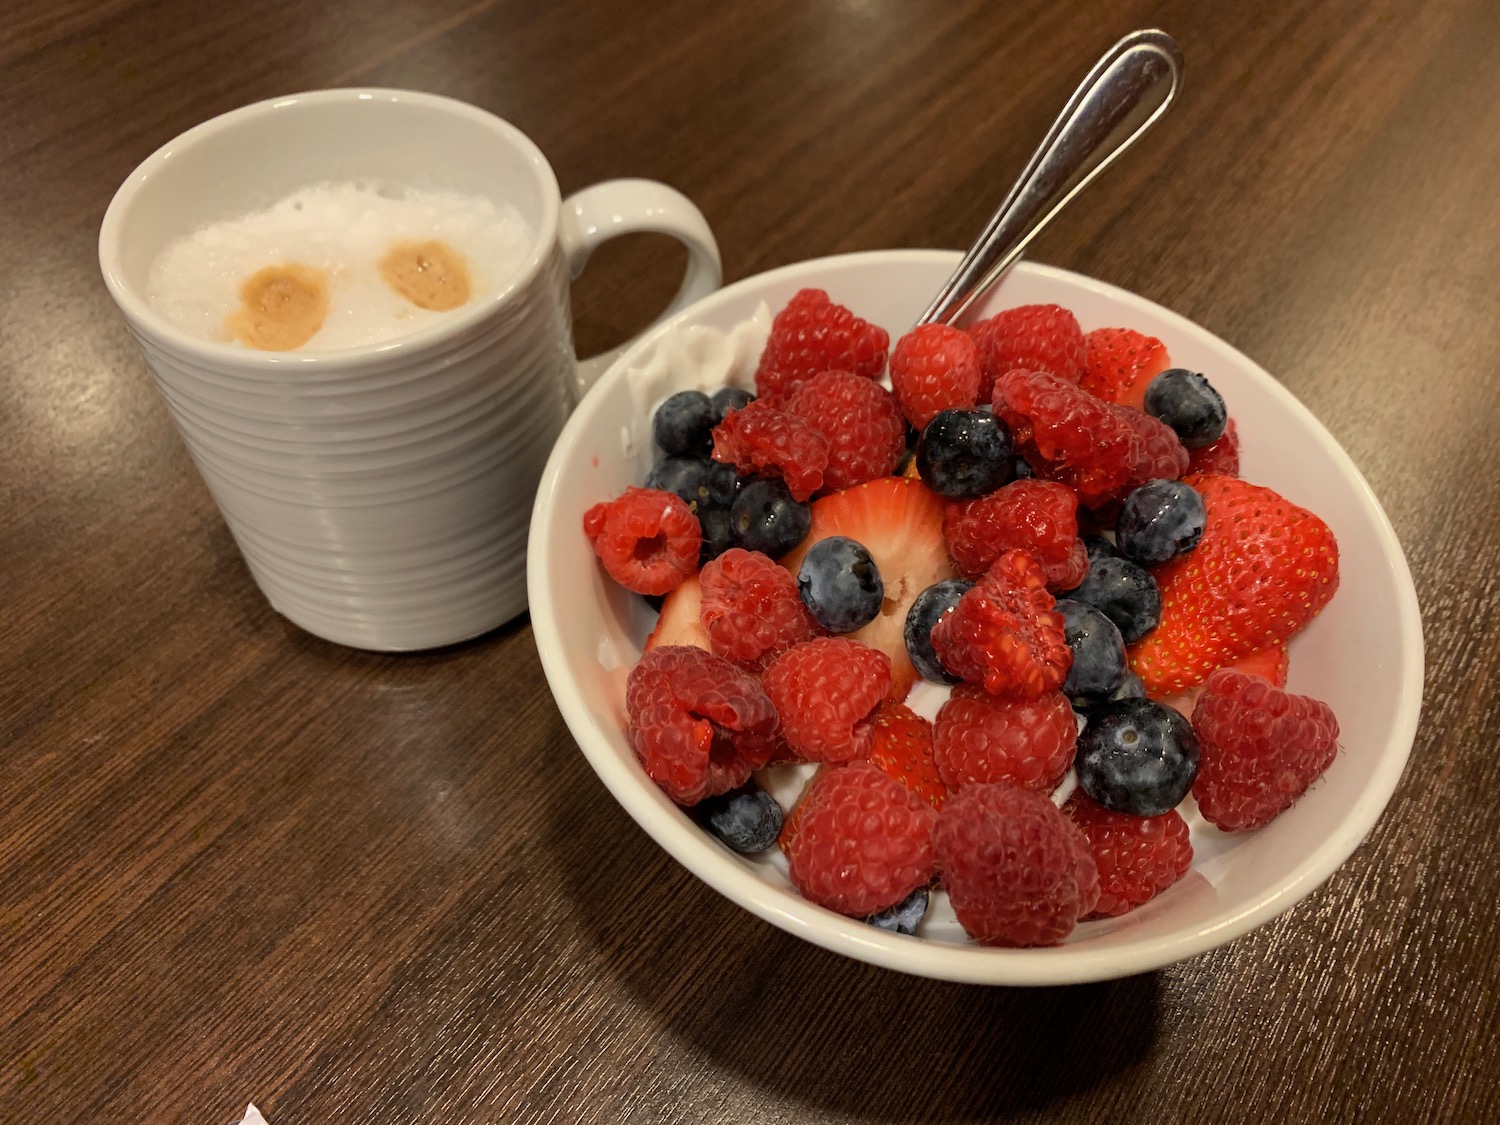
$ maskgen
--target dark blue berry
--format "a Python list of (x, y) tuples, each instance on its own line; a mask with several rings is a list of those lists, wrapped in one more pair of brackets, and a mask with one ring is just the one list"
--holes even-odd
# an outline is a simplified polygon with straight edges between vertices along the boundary
[(1198, 769), (1199, 744), (1190, 722), (1174, 709), (1145, 699), (1125, 699), (1088, 708), (1088, 723), (1079, 737), (1075, 762), (1079, 785), (1087, 795), (1111, 810), (1143, 817), (1160, 815), (1176, 807), (1190, 790)]
[(750, 402), (755, 400), (756, 396), (747, 390), (735, 387), (723, 387), (712, 396), (711, 402), (719, 422), (731, 412), (742, 408)]
[(1091, 565), (1095, 563), (1102, 558), (1121, 558), (1120, 552), (1110, 540), (1102, 536), (1096, 535), (1083, 535), (1081, 538), (1086, 550)]
[(1034, 467), (1022, 456), (1016, 455), (1013, 462), (1013, 471), (1012, 480), (1035, 479), (1036, 475)]
[(730, 509), (719, 505), (707, 505), (698, 508), (696, 512), (702, 535), (700, 551), (700, 566), (722, 554), (735, 545), (736, 541)]
[(657, 461), (647, 475), (644, 487), (673, 492), (690, 505), (699, 506), (712, 504), (726, 507), (733, 502), (739, 484), (732, 467), (703, 456), (667, 456)]
[(1175, 431), (1183, 445), (1189, 448), (1205, 447), (1222, 437), (1227, 421), (1227, 409), (1222, 397), (1204, 375), (1177, 368), (1165, 371), (1153, 378), (1146, 390), (1143, 404), (1145, 412), (1159, 419)]
[(951, 675), (941, 664), (932, 646), (931, 633), (937, 623), (975, 583), (965, 579), (955, 578), (941, 581), (926, 588), (916, 598), (908, 611), (904, 625), (904, 639), (908, 655), (914, 667), (927, 680), (942, 683), (958, 683), (960, 678)]
[(1125, 699), (1144, 699), (1148, 697), (1143, 681), (1133, 672), (1128, 670), (1119, 688), (1109, 697), (1112, 702)]
[(986, 495), (1008, 482), (1014, 471), (1014, 451), (1010, 431), (1002, 420), (985, 411), (945, 410), (936, 415), (923, 431), (917, 450), (917, 466), (923, 481), (936, 493), (949, 499), (965, 499)]
[(1069, 598), (1056, 601), (1055, 610), (1063, 616), (1065, 639), (1074, 655), (1061, 690), (1073, 702), (1087, 702), (1106, 698), (1119, 687), (1126, 673), (1126, 656), (1120, 632), (1110, 619), (1090, 605)]
[(1124, 558), (1107, 556), (1092, 560), (1089, 571), (1082, 584), (1068, 594), (1069, 598), (1088, 604), (1101, 612), (1117, 626), (1126, 644), (1133, 644), (1158, 624), (1161, 616), (1161, 598), (1155, 578), (1138, 564)]
[(1122, 504), (1116, 525), (1116, 545), (1126, 557), (1147, 566), (1165, 562), (1196, 547), (1203, 533), (1206, 522), (1206, 510), (1202, 497), (1190, 486), (1180, 481), (1153, 480), (1131, 492)]
[(666, 454), (707, 454), (712, 448), (711, 430), (720, 420), (709, 397), (704, 392), (691, 390), (674, 393), (657, 410), (653, 419), (652, 429), (655, 442)]
[(765, 850), (775, 843), (782, 828), (783, 812), (775, 799), (752, 780), (745, 785), (718, 796), (707, 798), (696, 807), (709, 831), (733, 850), (742, 854), (754, 854)]
[(879, 914), (870, 917), (866, 919), (869, 924), (886, 931), (909, 936), (914, 936), (927, 911), (929, 903), (929, 893), (927, 888), (919, 887), (900, 903)]
[(735, 538), (740, 546), (776, 558), (795, 548), (806, 536), (811, 526), (811, 513), (809, 505), (795, 501), (784, 481), (777, 479), (756, 479), (745, 484), (731, 507), (731, 521)]
[(815, 621), (827, 631), (837, 634), (849, 633), (864, 626), (879, 614), (884, 593), (883, 582), (877, 566), (867, 549), (856, 540), (842, 536), (832, 536), (818, 541), (809, 548), (800, 565), (797, 581), (799, 595)]

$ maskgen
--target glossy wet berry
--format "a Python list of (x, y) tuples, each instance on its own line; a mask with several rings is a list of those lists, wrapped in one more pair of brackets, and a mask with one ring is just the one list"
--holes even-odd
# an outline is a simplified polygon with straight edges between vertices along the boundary
[(1170, 426), (1177, 434), (1182, 444), (1189, 449), (1209, 446), (1223, 435), (1228, 418), (1225, 401), (1204, 375), (1176, 367), (1158, 374), (1146, 388), (1143, 410)]
[(721, 421), (728, 414), (734, 410), (740, 409), (755, 399), (755, 395), (751, 392), (742, 388), (734, 387), (724, 387), (715, 392), (711, 397), (711, 402), (717, 416), (716, 420)]
[(1063, 617), (1065, 638), (1074, 655), (1061, 689), (1062, 693), (1076, 704), (1102, 700), (1115, 691), (1123, 681), (1127, 668), (1125, 649), (1120, 631), (1112, 621), (1093, 606), (1068, 598), (1057, 601), (1054, 608)]
[(904, 638), (907, 652), (912, 664), (923, 678), (933, 682), (955, 684), (960, 680), (943, 668), (933, 648), (931, 634), (934, 626), (975, 583), (962, 577), (944, 580), (929, 586), (918, 595), (907, 614), (904, 629)]
[(936, 415), (923, 431), (917, 450), (917, 465), (923, 481), (936, 493), (948, 499), (970, 499), (990, 493), (1009, 481), (1014, 471), (1014, 449), (1010, 432), (1005, 423), (989, 412), (974, 410), (945, 410)]
[(881, 913), (869, 917), (865, 920), (871, 925), (886, 931), (909, 936), (915, 936), (918, 928), (925, 916), (929, 905), (929, 890), (925, 887), (920, 887), (915, 890), (903, 901)]
[(788, 552), (802, 542), (811, 527), (811, 514), (809, 506), (794, 499), (784, 481), (773, 479), (752, 480), (745, 485), (731, 507), (731, 522), (736, 541), (747, 550), (758, 551), (775, 558)]
[(1118, 558), (1122, 557), (1115, 544), (1105, 537), (1097, 535), (1083, 535), (1081, 537), (1090, 563), (1092, 564), (1103, 558)]
[(697, 811), (708, 830), (731, 849), (742, 854), (756, 854), (775, 844), (783, 824), (783, 812), (776, 800), (752, 779), (740, 788), (706, 799), (697, 806)]
[(675, 393), (659, 406), (653, 418), (652, 431), (656, 444), (668, 455), (707, 454), (713, 447), (711, 432), (719, 417), (709, 397), (701, 391), (688, 390)]
[(1154, 577), (1137, 563), (1117, 556), (1103, 556), (1092, 560), (1088, 574), (1082, 583), (1068, 594), (1069, 598), (1093, 606), (1111, 620), (1119, 630), (1126, 644), (1134, 644), (1158, 624), (1161, 614), (1161, 597)]
[(696, 509), (711, 504), (727, 507), (733, 502), (738, 486), (738, 480), (732, 467), (712, 460), (705, 456), (689, 456), (675, 455), (664, 457), (656, 462), (647, 475), (645, 487), (674, 493)]
[(1196, 547), (1206, 527), (1206, 509), (1202, 496), (1187, 483), (1170, 480), (1152, 480), (1131, 492), (1123, 502), (1116, 526), (1116, 545), (1125, 556), (1145, 566), (1163, 563)]
[(1079, 785), (1087, 795), (1108, 809), (1138, 816), (1158, 816), (1177, 806), (1191, 789), (1199, 767), (1199, 740), (1188, 720), (1174, 709), (1146, 699), (1126, 699), (1089, 708), (1087, 726), (1079, 737), (1075, 765)]
[(729, 508), (717, 505), (700, 506), (697, 512), (702, 537), (699, 562), (700, 566), (718, 557), (737, 543)]
[(803, 557), (797, 576), (798, 593), (809, 612), (822, 628), (836, 634), (853, 632), (874, 619), (880, 612), (884, 590), (880, 572), (869, 551), (859, 541), (843, 536), (832, 536), (815, 542)]

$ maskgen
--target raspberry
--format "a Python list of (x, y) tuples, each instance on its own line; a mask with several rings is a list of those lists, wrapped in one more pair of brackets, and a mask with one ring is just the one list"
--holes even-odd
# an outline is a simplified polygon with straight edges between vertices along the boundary
[(1193, 724), (1200, 741), (1200, 766), (1192, 791), (1206, 820), (1227, 831), (1258, 828), (1292, 805), (1333, 761), (1337, 751), (1338, 723), (1329, 706), (1317, 700), (1284, 692), (1261, 678), (1222, 668), (1209, 677), (1193, 714)]
[(887, 774), (936, 808), (940, 808), (949, 792), (934, 763), (932, 723), (903, 704), (886, 702), (879, 707), (874, 716), (874, 738), (868, 759)]
[(1147, 901), (1177, 881), (1188, 869), (1194, 856), (1187, 824), (1175, 809), (1151, 818), (1110, 811), (1077, 789), (1063, 807), (1063, 811), (1082, 831), (1090, 846), (1099, 875), (1100, 896), (1091, 917), (1117, 916)]
[(1027, 305), (1006, 310), (967, 328), (977, 345), (983, 368), (980, 401), (988, 400), (998, 379), (1009, 371), (1019, 368), (1049, 373), (1075, 384), (1081, 379), (1085, 368), (1087, 353), (1085, 339), (1075, 315), (1058, 305)]
[(593, 505), (584, 515), (583, 527), (596, 553), (612, 579), (635, 593), (660, 596), (671, 591), (696, 571), (702, 538), (698, 521), (684, 501), (675, 494), (658, 490), (629, 487), (620, 497)]
[(627, 677), (628, 740), (648, 775), (678, 804), (689, 805), (745, 784), (753, 770), (763, 767), (776, 748), (777, 715), (770, 699), (753, 677), (708, 651), (690, 646), (662, 646), (646, 652)]
[(1062, 616), (1053, 610), (1054, 600), (1045, 588), (1045, 577), (1039, 565), (1026, 551), (1012, 549), (1003, 553), (983, 576), (932, 629), (931, 640), (942, 665), (962, 680), (981, 685), (992, 694), (1034, 699), (1062, 686), (1073, 655), (1065, 640)]
[(803, 289), (776, 315), (755, 376), (759, 398), (776, 404), (805, 379), (828, 370), (844, 370), (869, 379), (879, 378), (885, 366), (889, 337), (886, 331), (855, 316), (850, 310), (831, 301), (825, 290)]
[(947, 409), (971, 409), (978, 403), (982, 371), (977, 347), (970, 335), (947, 324), (924, 324), (915, 328), (898, 341), (890, 357), (890, 377), (895, 396), (907, 420), (918, 430), (924, 429), (936, 414)]
[(906, 425), (893, 395), (878, 383), (846, 371), (826, 371), (803, 381), (785, 400), (786, 409), (809, 422), (828, 442), (830, 452), (821, 487), (827, 490), (839, 490), (892, 473), (906, 448)]
[(872, 714), (890, 688), (890, 660), (881, 652), (842, 638), (820, 638), (795, 645), (772, 661), (763, 672), (762, 685), (780, 714), (783, 735), (790, 746), (808, 761), (842, 762), (867, 757), (873, 740)]
[(932, 837), (938, 814), (931, 806), (869, 762), (860, 761), (821, 770), (810, 784), (783, 827), (780, 842), (792, 884), (810, 901), (846, 915), (866, 917), (890, 908), (934, 878)]
[(1188, 472), (1194, 474), (1212, 474), (1235, 477), (1239, 476), (1239, 441), (1234, 420), (1230, 417), (1223, 435), (1209, 446), (1189, 451), (1190, 457)]
[(933, 757), (941, 778), (952, 791), (974, 783), (1002, 782), (1050, 794), (1072, 764), (1079, 723), (1065, 697), (1054, 691), (1032, 701), (1000, 700), (979, 688), (960, 684), (937, 714), (933, 731)]
[(1078, 535), (1077, 495), (1065, 486), (1056, 482), (1022, 479), (974, 500), (948, 502), (944, 510), (943, 531), (949, 552), (962, 575), (973, 578), (983, 573), (1006, 549), (1023, 549), (1041, 564), (1049, 589), (1069, 591), (1081, 584), (1088, 572), (1089, 562), (1086, 549)]
[(974, 784), (955, 793), (940, 811), (933, 843), (936, 860), (958, 920), (968, 935), (985, 944), (1020, 947), (1057, 944), (1094, 908), (1099, 897), (1099, 875), (1086, 838), (1044, 795), (1005, 784)]
[(762, 553), (733, 548), (705, 565), (699, 576), (701, 590), (700, 619), (712, 651), (747, 669), (758, 670), (776, 656), (796, 644), (820, 634), (798, 593), (796, 581), (789, 572)]
[(1124, 495), (1149, 478), (1177, 479), (1187, 467), (1187, 454), (1169, 428), (1139, 412), (1105, 403), (1073, 384), (1049, 374), (1015, 370), (1003, 375), (995, 386), (994, 407), (1012, 429), (1016, 442), (1040, 475), (1074, 487), (1082, 503), (1092, 508)]
[(741, 475), (754, 474), (783, 478), (795, 499), (803, 502), (823, 485), (824, 472), (829, 460), (829, 446), (826, 438), (805, 419), (757, 400), (728, 415), (713, 431), (715, 460), (731, 464)]

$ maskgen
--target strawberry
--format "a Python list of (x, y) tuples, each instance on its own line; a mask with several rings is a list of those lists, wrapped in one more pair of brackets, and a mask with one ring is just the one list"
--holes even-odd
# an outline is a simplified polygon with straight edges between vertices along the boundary
[(1126, 328), (1101, 328), (1085, 336), (1086, 360), (1081, 386), (1100, 399), (1141, 410), (1146, 389), (1153, 378), (1169, 367), (1170, 360), (1166, 347), (1160, 340)]
[(801, 544), (780, 561), (795, 576), (808, 549), (818, 541), (838, 534), (859, 541), (876, 561), (884, 586), (884, 599), (880, 614), (873, 621), (846, 636), (885, 653), (890, 658), (892, 677), (890, 700), (902, 701), (918, 677), (905, 649), (904, 630), (906, 615), (915, 598), (931, 584), (957, 575), (942, 538), (943, 501), (918, 480), (887, 476), (813, 500), (811, 529)]
[[(1287, 646), (1283, 643), (1272, 645), (1225, 665), (1228, 669), (1263, 678), (1278, 688), (1285, 688), (1288, 681), (1289, 663), (1289, 652)], [(1203, 683), (1159, 700), (1191, 719), (1203, 690)]]
[(1202, 682), (1214, 670), (1273, 644), (1283, 643), (1312, 620), (1338, 589), (1338, 547), (1332, 532), (1319, 517), (1281, 498), (1275, 491), (1228, 476), (1195, 475), (1186, 479), (1203, 496), (1207, 515), (1204, 534), (1197, 548), (1155, 570), (1162, 601), (1161, 623), (1131, 649), (1131, 664), (1153, 698), (1180, 691)]
[(709, 638), (700, 621), (701, 589), (698, 575), (693, 575), (685, 580), (665, 598), (655, 627), (645, 641), (644, 651), (666, 646), (689, 646), (710, 650)]
[(869, 760), (890, 776), (936, 808), (940, 808), (948, 795), (948, 790), (936, 768), (933, 752), (933, 728), (930, 722), (903, 704), (886, 702), (877, 709), (873, 718), (874, 738), (869, 754)]

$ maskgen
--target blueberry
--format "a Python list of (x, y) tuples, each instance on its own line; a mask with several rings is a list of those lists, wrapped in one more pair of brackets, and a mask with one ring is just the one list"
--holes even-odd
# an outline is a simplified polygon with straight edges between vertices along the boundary
[(1173, 428), (1184, 446), (1193, 448), (1206, 447), (1223, 435), (1227, 421), (1227, 411), (1223, 398), (1203, 375), (1175, 367), (1163, 372), (1152, 379), (1145, 392), (1143, 410)]
[(733, 501), (739, 484), (732, 467), (703, 456), (678, 456), (666, 456), (655, 463), (646, 478), (645, 487), (673, 492), (690, 505), (701, 506), (711, 504), (728, 507)]
[(1165, 562), (1196, 547), (1205, 529), (1206, 511), (1202, 497), (1190, 486), (1180, 481), (1153, 480), (1134, 490), (1124, 499), (1116, 524), (1116, 545), (1126, 557), (1147, 566)]
[(653, 418), (652, 429), (655, 442), (667, 454), (697, 454), (709, 452), (712, 448), (711, 430), (719, 420), (711, 400), (704, 392), (691, 390), (674, 393), (658, 408)]
[(1126, 656), (1120, 631), (1111, 620), (1093, 606), (1071, 599), (1059, 599), (1054, 608), (1063, 616), (1065, 638), (1073, 653), (1073, 658), (1061, 690), (1071, 701), (1084, 702), (1104, 699), (1118, 688), (1126, 673)]
[(818, 541), (807, 551), (800, 566), (797, 581), (799, 595), (816, 622), (831, 633), (840, 634), (852, 632), (873, 620), (880, 613), (884, 592), (884, 585), (877, 566), (867, 549), (856, 540), (842, 536), (832, 536)]
[(700, 553), (700, 566), (722, 554), (735, 545), (736, 541), (730, 509), (719, 505), (706, 505), (698, 508), (696, 513), (702, 534)]
[(1127, 671), (1122, 683), (1109, 697), (1110, 701), (1115, 701), (1127, 699), (1144, 699), (1148, 697), (1143, 681), (1133, 672)]
[(750, 402), (755, 400), (756, 396), (747, 390), (735, 387), (723, 387), (712, 396), (711, 401), (717, 420), (720, 421), (731, 412), (742, 408)]
[(918, 445), (917, 462), (919, 473), (929, 488), (945, 498), (964, 499), (986, 495), (1008, 482), (1014, 471), (1014, 453), (1011, 433), (1003, 421), (985, 411), (945, 410), (936, 415), (924, 430)]
[(1097, 535), (1085, 535), (1080, 538), (1084, 544), (1091, 566), (1102, 558), (1118, 558), (1122, 557), (1115, 545), (1107, 538)]
[(893, 933), (914, 936), (927, 911), (929, 903), (929, 893), (927, 888), (919, 887), (900, 903), (879, 914), (866, 918), (868, 924)]
[(928, 680), (941, 683), (958, 683), (958, 678), (948, 673), (938, 660), (931, 641), (931, 631), (938, 622), (975, 583), (965, 579), (955, 578), (941, 581), (924, 589), (913, 602), (907, 614), (904, 626), (904, 636), (907, 653), (917, 671)]
[(1032, 465), (1021, 455), (1014, 456), (1012, 480), (1035, 479), (1036, 473)]
[(696, 806), (706, 828), (732, 850), (742, 854), (754, 854), (765, 850), (775, 843), (782, 828), (783, 812), (775, 799), (751, 780), (746, 785), (718, 796), (708, 798)]
[(778, 479), (755, 479), (745, 485), (731, 506), (731, 522), (737, 542), (746, 549), (761, 552), (775, 558), (795, 548), (806, 536), (811, 526), (811, 507), (793, 499), (785, 483)]
[(1124, 558), (1107, 556), (1092, 560), (1089, 571), (1082, 584), (1068, 594), (1069, 598), (1088, 604), (1101, 612), (1117, 626), (1126, 644), (1134, 644), (1159, 623), (1161, 612), (1161, 599), (1157, 584), (1153, 576), (1138, 564)]
[(1173, 708), (1145, 699), (1126, 699), (1097, 705), (1088, 710), (1088, 722), (1078, 741), (1075, 765), (1079, 784), (1086, 794), (1109, 809), (1138, 816), (1158, 816), (1176, 807), (1190, 790), (1198, 769), (1199, 742), (1189, 721)]

